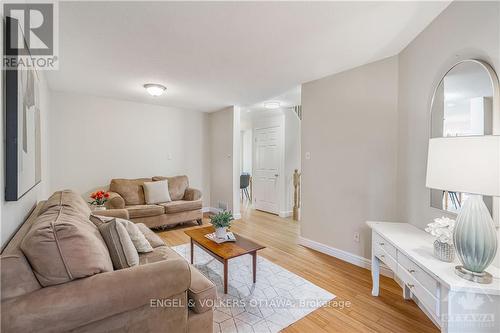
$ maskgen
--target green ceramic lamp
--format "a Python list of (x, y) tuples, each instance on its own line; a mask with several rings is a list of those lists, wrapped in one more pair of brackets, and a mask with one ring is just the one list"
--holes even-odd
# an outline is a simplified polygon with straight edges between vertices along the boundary
[(454, 234), (454, 243), (457, 255), (462, 265), (456, 266), (455, 271), (458, 275), (465, 279), (480, 283), (492, 283), (492, 276), (485, 271), (495, 257), (498, 248), (496, 227), (488, 209), (482, 199), (483, 195), (500, 197), (500, 136), (471, 136), (469, 137), (454, 137), (432, 138), (429, 143), (426, 187), (433, 189), (466, 193), (470, 194), (458, 214)]

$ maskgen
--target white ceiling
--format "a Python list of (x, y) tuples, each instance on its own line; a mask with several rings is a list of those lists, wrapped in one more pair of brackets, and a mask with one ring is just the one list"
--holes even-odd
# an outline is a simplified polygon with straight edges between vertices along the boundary
[[(69, 91), (203, 111), (213, 111), (229, 105), (250, 105), (280, 94), (305, 82), (397, 54), (447, 6), (448, 2), (205, 2), (62, 2), (59, 7), (60, 19), (60, 71), (47, 72), (47, 80), (52, 90)], [(147, 95), (142, 85), (149, 82), (165, 84), (168, 90), (164, 96), (155, 98)]]

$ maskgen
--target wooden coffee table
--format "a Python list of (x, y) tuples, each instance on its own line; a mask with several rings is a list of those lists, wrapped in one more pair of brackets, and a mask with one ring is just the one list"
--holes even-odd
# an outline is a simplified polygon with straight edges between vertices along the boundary
[(205, 227), (184, 231), (191, 239), (191, 263), (194, 264), (194, 244), (196, 244), (224, 265), (224, 293), (227, 294), (228, 272), (228, 260), (237, 257), (248, 254), (251, 254), (253, 259), (253, 283), (256, 283), (256, 273), (257, 251), (266, 248), (258, 244), (237, 234), (234, 233), (236, 240), (235, 242), (227, 242), (219, 244), (205, 237), (205, 235), (214, 232), (214, 229), (211, 225), (206, 227)]

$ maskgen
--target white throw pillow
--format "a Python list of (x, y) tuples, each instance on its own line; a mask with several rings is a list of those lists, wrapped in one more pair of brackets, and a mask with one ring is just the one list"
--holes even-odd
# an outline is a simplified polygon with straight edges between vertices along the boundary
[(137, 226), (133, 222), (124, 219), (116, 218), (117, 223), (119, 223), (124, 226), (130, 237), (138, 253), (144, 253), (154, 251), (151, 245), (144, 235)]
[(163, 181), (145, 182), (143, 186), (144, 189), (145, 199), (147, 204), (152, 204), (163, 203), (172, 201), (169, 194), (168, 185), (168, 180), (161, 180)]

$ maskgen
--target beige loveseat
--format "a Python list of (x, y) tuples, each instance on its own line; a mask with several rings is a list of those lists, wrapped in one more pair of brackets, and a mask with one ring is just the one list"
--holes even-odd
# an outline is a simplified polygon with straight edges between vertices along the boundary
[[(150, 178), (128, 179), (112, 179), (109, 187), (110, 197), (106, 205), (109, 209), (126, 209), (129, 214), (130, 220), (136, 223), (142, 223), (151, 228), (191, 221), (197, 221), (201, 226), (202, 220), (202, 195), (200, 191), (189, 187), (188, 176), (165, 177), (159, 176)], [(143, 186), (144, 182), (158, 181), (168, 179), (169, 192), (172, 202), (150, 205), (146, 204)]]
[[(46, 202), (40, 203), (6, 246), (0, 255), (1, 273), (1, 332), (213, 332), (213, 313), (212, 306), (216, 293), (214, 284), (173, 250), (168, 247), (155, 233), (142, 224), (138, 224), (155, 251), (140, 255), (140, 265), (114, 271), (105, 244), (97, 228), (89, 219), (90, 211), (82, 197), (71, 191), (55, 192)], [(105, 215), (127, 217), (127, 210), (106, 210)]]

